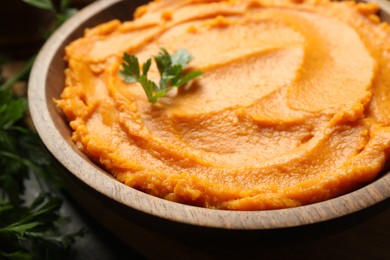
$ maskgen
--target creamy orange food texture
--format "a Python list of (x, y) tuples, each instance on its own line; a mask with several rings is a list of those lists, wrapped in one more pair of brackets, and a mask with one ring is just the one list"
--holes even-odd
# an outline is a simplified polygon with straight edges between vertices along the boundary
[[(375, 4), (359, 4), (351, 2), (308, 1), (299, 3), (282, 0), (251, 1), (159, 0), (137, 9), (134, 20), (122, 23), (116, 20), (88, 29), (83, 37), (71, 43), (66, 49), (66, 59), (70, 67), (66, 70), (66, 87), (57, 103), (65, 113), (74, 132), (72, 138), (83, 151), (120, 181), (130, 186), (156, 196), (182, 203), (212, 208), (242, 210), (260, 210), (292, 207), (322, 201), (348, 192), (374, 180), (383, 169), (389, 154), (390, 140), (390, 45), (390, 26), (382, 23), (376, 15), (378, 8)], [(164, 47), (171, 53), (181, 48), (189, 50), (195, 58), (188, 69), (202, 70), (205, 74), (186, 87), (172, 91), (154, 105), (149, 103), (139, 83), (126, 84), (119, 75), (124, 51), (135, 54), (142, 64), (148, 58), (158, 53), (160, 47)], [(151, 67), (150, 77), (155, 81), (159, 79), (156, 67)]]

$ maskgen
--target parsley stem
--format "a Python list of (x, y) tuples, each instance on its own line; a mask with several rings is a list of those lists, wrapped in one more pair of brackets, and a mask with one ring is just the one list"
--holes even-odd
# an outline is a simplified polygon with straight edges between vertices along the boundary
[(185, 85), (192, 80), (204, 73), (200, 71), (195, 71), (185, 72), (184, 68), (193, 58), (190, 52), (185, 49), (180, 49), (171, 55), (168, 52), (165, 48), (160, 48), (160, 51), (157, 56), (152, 56), (156, 64), (160, 75), (159, 85), (148, 78), (147, 75), (152, 62), (152, 58), (149, 58), (142, 66), (142, 75), (140, 72), (140, 67), (138, 59), (135, 55), (131, 55), (125, 52), (123, 56), (123, 61), (122, 65), (123, 69), (118, 72), (123, 78), (125, 82), (130, 83), (138, 82), (143, 88), (150, 103), (155, 104), (158, 98), (166, 96), (167, 92), (176, 87), (178, 88)]
[(17, 155), (6, 151), (0, 150), (0, 156), (15, 160), (15, 161), (19, 161), (18, 162), (32, 170), (33, 172), (40, 175), (42, 170), (30, 161), (28, 160), (26, 160)]
[(11, 89), (14, 84), (19, 81), (25, 78), (29, 75), (30, 72), (36, 56), (35, 55), (30, 58), (22, 69), (22, 70), (12, 77), (5, 82), (1, 85), (0, 86), (0, 91), (3, 91)]

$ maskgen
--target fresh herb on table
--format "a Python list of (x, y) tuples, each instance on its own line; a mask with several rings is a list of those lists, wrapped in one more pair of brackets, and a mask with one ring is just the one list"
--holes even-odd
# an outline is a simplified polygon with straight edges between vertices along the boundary
[(185, 73), (184, 68), (193, 58), (190, 52), (185, 49), (180, 49), (176, 52), (170, 55), (166, 49), (161, 48), (159, 54), (153, 57), (158, 69), (160, 76), (159, 86), (148, 78), (148, 72), (153, 59), (149, 58), (142, 66), (142, 75), (141, 73), (138, 58), (134, 55), (129, 54), (125, 52), (123, 56), (123, 69), (118, 72), (123, 78), (125, 82), (130, 83), (139, 82), (142, 86), (148, 98), (149, 102), (153, 103), (153, 104), (157, 102), (158, 98), (166, 96), (167, 92), (176, 87), (180, 87), (185, 85), (190, 81), (203, 74), (201, 71), (190, 71)]
[[(58, 169), (55, 161), (42, 145), (37, 134), (28, 127), (24, 120), (27, 108), (27, 100), (23, 97), (16, 97), (11, 89), (14, 84), (20, 81), (27, 81), (35, 56), (34, 54), (27, 62), (23, 69), (14, 76), (6, 80), (0, 78), (0, 165), (1, 169), (0, 174), (0, 259), (66, 259), (71, 245), (76, 237), (84, 233), (84, 229), (65, 235), (63, 229), (67, 220), (60, 213), (62, 199), (57, 195), (59, 184)], [(60, 6), (56, 8), (51, 0), (22, 0), (25, 2), (36, 7), (50, 11), (54, 14), (54, 22), (49, 31), (45, 33), (47, 37), (72, 14), (76, 11), (69, 7), (70, 0), (60, 0)], [(40, 189), (39, 194), (29, 194), (26, 183), (31, 182), (34, 177)], [(0, 72), (7, 59), (0, 56)]]
[[(0, 86), (0, 165), (1, 169), (0, 176), (0, 257), (12, 259), (58, 259), (57, 253), (61, 252), (60, 257), (65, 257), (65, 253), (76, 237), (84, 231), (79, 231), (72, 234), (61, 234), (61, 223), (64, 219), (59, 212), (62, 201), (53, 191), (49, 192), (59, 181), (54, 160), (41, 144), (37, 135), (25, 125), (23, 120), (27, 106), (27, 101), (23, 98), (14, 97), (12, 91), (6, 86), (12, 86), (6, 82)], [(31, 201), (26, 195), (26, 182), (34, 175), (41, 189), (37, 197)]]

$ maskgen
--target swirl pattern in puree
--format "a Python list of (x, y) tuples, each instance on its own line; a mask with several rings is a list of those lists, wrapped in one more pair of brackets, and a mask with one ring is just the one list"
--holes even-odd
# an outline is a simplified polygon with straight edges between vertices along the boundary
[[(66, 59), (69, 65), (66, 71), (66, 87), (57, 103), (65, 113), (74, 132), (72, 138), (83, 151), (121, 182), (156, 196), (177, 202), (218, 209), (257, 210), (292, 207), (321, 201), (346, 193), (375, 179), (383, 169), (389, 154), (390, 140), (390, 110), (388, 85), (390, 81), (390, 29), (375, 14), (378, 10), (376, 5), (347, 2), (309, 1), (298, 3), (282, 0), (248, 1), (160, 0), (138, 8), (133, 21), (121, 23), (115, 20), (87, 30), (83, 37), (71, 43), (66, 49)], [(134, 53), (142, 63), (152, 55), (156, 55), (162, 46), (171, 52), (184, 47), (196, 57), (191, 63), (191, 68), (204, 71), (204, 75), (185, 87), (173, 91), (153, 105), (148, 102), (142, 88), (138, 83), (126, 84), (118, 74), (124, 52)], [(150, 77), (158, 82), (157, 68), (151, 67)]]

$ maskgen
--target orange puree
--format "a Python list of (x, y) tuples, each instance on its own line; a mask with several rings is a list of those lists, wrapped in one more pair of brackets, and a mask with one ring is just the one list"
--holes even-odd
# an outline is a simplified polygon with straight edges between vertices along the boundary
[[(84, 152), (121, 182), (150, 194), (177, 202), (211, 208), (242, 210), (260, 210), (292, 207), (322, 201), (351, 191), (375, 179), (383, 169), (389, 154), (390, 140), (390, 28), (375, 15), (378, 10), (376, 5), (350, 2), (263, 0), (214, 1), (210, 0), (159, 0), (139, 8), (134, 20), (122, 23), (116, 20), (88, 29), (83, 37), (71, 43), (66, 49), (66, 58), (69, 66), (66, 71), (66, 87), (57, 103), (66, 115), (74, 132), (72, 138)], [(137, 55), (142, 65), (150, 56), (158, 54), (160, 46), (172, 53), (181, 48), (187, 49), (194, 57), (189, 68), (204, 71), (203, 75), (185, 87), (171, 91), (154, 105), (149, 103), (140, 83), (125, 83), (118, 73), (124, 51)], [(160, 80), (154, 64), (149, 74), (154, 82)]]

